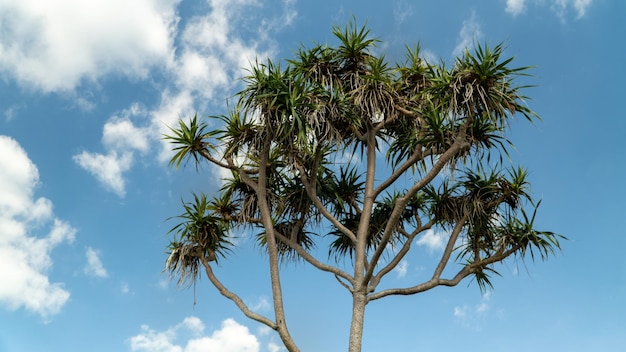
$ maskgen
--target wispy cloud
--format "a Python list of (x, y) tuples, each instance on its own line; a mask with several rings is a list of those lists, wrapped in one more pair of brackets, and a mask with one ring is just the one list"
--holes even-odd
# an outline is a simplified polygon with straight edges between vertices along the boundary
[(514, 17), (518, 16), (526, 11), (529, 4), (530, 3), (536, 7), (540, 8), (547, 4), (549, 8), (553, 11), (562, 22), (566, 22), (567, 19), (571, 10), (575, 13), (575, 18), (579, 19), (585, 16), (589, 8), (592, 4), (594, 0), (551, 0), (547, 1), (543, 0), (536, 0), (532, 1), (524, 0), (507, 0), (505, 11)]
[(580, 18), (584, 16), (585, 16), (587, 9), (591, 6), (592, 2), (592, 0), (574, 0), (574, 4), (573, 5), (577, 12), (577, 17)]
[(484, 318), (485, 314), (489, 311), (490, 307), (489, 300), (490, 302), (491, 293), (492, 292), (488, 291), (483, 294), (479, 303), (472, 305), (465, 304), (461, 306), (455, 306), (453, 313), (454, 317), (460, 321), (464, 326), (469, 327), (475, 329), (480, 329), (480, 321)]
[(471, 16), (467, 20), (463, 21), (455, 49), (453, 50), (453, 54), (455, 57), (460, 56), (464, 54), (466, 50), (471, 50), (477, 40), (481, 39), (483, 35), (480, 24), (478, 21), (477, 16), (475, 11), (472, 11)]
[[(208, 351), (233, 352), (259, 352), (260, 344), (256, 336), (250, 333), (249, 329), (232, 319), (227, 319), (222, 322), (220, 329), (213, 331), (210, 336), (204, 335), (205, 326), (200, 319), (192, 316), (184, 319), (181, 323), (164, 331), (155, 331), (145, 324), (141, 328), (141, 333), (128, 339), (132, 351), (139, 351), (152, 352), (156, 351), (181, 352)], [(184, 341), (180, 341), (180, 336), (185, 334), (191, 334), (192, 337)]]
[(526, 7), (525, 4), (525, 0), (507, 0), (506, 2), (506, 6), (505, 11), (515, 17), (519, 15), (524, 12)]
[(271, 306), (271, 305), (267, 297), (263, 296), (262, 296), (258, 298), (258, 300), (252, 303), (249, 303), (250, 309), (253, 311), (258, 311), (256, 312), (262, 311), (266, 311), (270, 310)]
[(274, 342), (269, 342), (267, 346), (269, 352), (275, 352), (286, 351), (286, 349), (278, 344)]
[(573, 8), (576, 14), (576, 18), (579, 19), (585, 16), (587, 9), (592, 5), (592, 0), (553, 0), (552, 8), (562, 22), (566, 21), (570, 7), (574, 7)]
[(394, 269), (395, 272), (398, 278), (403, 278), (406, 276), (408, 269), (408, 267), (409, 265), (407, 260), (403, 259)]
[(397, 26), (403, 24), (413, 13), (414, 5), (404, 0), (395, 0), (393, 3), (393, 12), (394, 20)]
[(11, 310), (23, 308), (35, 313), (46, 319), (60, 311), (70, 297), (70, 293), (64, 288), (62, 283), (51, 283), (47, 274), (53, 263), (51, 253), (58, 245), (73, 241), (76, 231), (70, 225), (54, 216), (51, 201), (45, 198), (34, 198), (34, 190), (39, 181), (38, 170), (18, 143), (10, 137), (0, 135), (0, 305)]
[(84, 269), (84, 273), (87, 275), (102, 278), (108, 277), (108, 273), (103, 264), (101, 260), (97, 251), (90, 247), (86, 248), (86, 257), (87, 263)]

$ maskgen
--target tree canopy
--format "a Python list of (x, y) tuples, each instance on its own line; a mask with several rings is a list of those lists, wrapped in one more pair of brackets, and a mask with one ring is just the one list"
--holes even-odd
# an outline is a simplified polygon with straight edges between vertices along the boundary
[[(514, 58), (504, 56), (504, 45), (479, 45), (457, 58), (452, 65), (424, 61), (419, 45), (406, 48), (406, 58), (392, 65), (378, 50), (379, 39), (371, 38), (369, 29), (352, 21), (344, 27), (333, 26), (336, 45), (320, 44), (300, 48), (291, 60), (257, 62), (243, 79), (243, 87), (226, 115), (184, 120), (165, 137), (173, 143), (174, 154), (170, 163), (177, 168), (190, 160), (197, 165), (205, 162), (231, 171), (216, 195), (197, 193), (191, 201), (183, 203), (184, 211), (173, 229), (166, 269), (183, 283), (194, 283), (203, 271), (215, 287), (249, 317), (276, 330), (288, 351), (298, 351), (297, 343), (290, 336), (284, 310), (280, 274), (281, 267), (297, 259), (334, 276), (354, 299), (348, 350), (360, 352), (365, 306), (372, 301), (395, 295), (412, 295), (440, 286), (454, 286), (466, 278), (473, 278), (481, 289), (491, 285), (490, 277), (497, 272), (493, 265), (507, 258), (546, 258), (559, 248), (560, 235), (535, 228), (535, 217), (540, 201), (533, 199), (525, 168), (513, 165), (507, 151), (511, 144), (505, 135), (515, 115), (532, 122), (540, 118), (529, 108), (518, 77), (527, 75), (529, 67), (511, 67)], [(225, 287), (214, 272), (223, 257), (237, 254), (231, 235), (245, 232), (253, 234), (267, 255), (275, 316), (269, 318), (251, 310), (238, 295)], [(417, 240), (432, 228), (446, 233), (446, 244), (429, 280), (404, 287), (381, 288), (380, 284), (414, 247)], [(449, 262), (455, 262), (454, 271), (450, 274)]]

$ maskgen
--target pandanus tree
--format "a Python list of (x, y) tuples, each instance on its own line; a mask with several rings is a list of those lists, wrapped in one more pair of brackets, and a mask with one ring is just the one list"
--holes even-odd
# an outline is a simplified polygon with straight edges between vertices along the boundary
[[(185, 209), (172, 233), (166, 268), (182, 284), (195, 282), (203, 272), (222, 295), (233, 301), (246, 316), (276, 330), (288, 351), (299, 351), (287, 328), (281, 284), (281, 268), (296, 259), (334, 276), (353, 298), (349, 351), (361, 351), (365, 307), (368, 303), (388, 296), (417, 294), (440, 286), (454, 286), (471, 277), (482, 290), (489, 286), (496, 264), (508, 258), (546, 258), (560, 248), (559, 235), (536, 229), (534, 223), (538, 202), (531, 197), (526, 170), (510, 163), (506, 131), (515, 115), (532, 122), (539, 118), (527, 106), (516, 79), (527, 74), (528, 67), (511, 68), (512, 58), (503, 57), (503, 46), (478, 45), (472, 52), (466, 51), (448, 68), (444, 62), (433, 64), (422, 59), (419, 46), (407, 47), (405, 60), (391, 65), (374, 50), (379, 41), (370, 37), (367, 26), (359, 27), (354, 21), (343, 27), (332, 27), (337, 45), (317, 45), (299, 50), (291, 61), (257, 63), (243, 80), (243, 88), (236, 96), (236, 102), (226, 115), (184, 120), (165, 137), (173, 143), (172, 165), (208, 163), (231, 171), (214, 197), (197, 194), (192, 201), (182, 203)], [(274, 312), (272, 318), (252, 311), (237, 294), (227, 289), (214, 273), (221, 259), (236, 252), (232, 233), (253, 233), (268, 259)], [(447, 242), (429, 280), (402, 287), (379, 286), (429, 229), (446, 233)]]

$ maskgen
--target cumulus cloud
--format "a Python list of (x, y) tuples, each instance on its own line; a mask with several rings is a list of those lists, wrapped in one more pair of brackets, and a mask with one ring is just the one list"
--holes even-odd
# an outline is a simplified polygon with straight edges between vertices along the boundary
[(86, 255), (87, 263), (84, 269), (84, 273), (87, 275), (102, 278), (108, 277), (108, 273), (103, 264), (101, 260), (97, 251), (90, 247), (88, 247), (86, 251)]
[(135, 152), (146, 153), (149, 149), (151, 136), (147, 127), (137, 127), (133, 119), (144, 117), (148, 113), (140, 104), (134, 104), (111, 117), (104, 125), (103, 130), (102, 142), (106, 150), (105, 154), (84, 151), (74, 156), (73, 160), (81, 167), (90, 173), (107, 189), (122, 197), (126, 195), (126, 183), (124, 177), (124, 173), (130, 170), (134, 162)]
[[(104, 126), (102, 141), (105, 149), (103, 153), (85, 151), (73, 158), (77, 163), (92, 174), (109, 190), (121, 197), (125, 196), (125, 173), (133, 167), (135, 152), (145, 153), (154, 144), (159, 144), (160, 150), (156, 153), (158, 161), (165, 162), (171, 157), (171, 146), (161, 135), (170, 133), (169, 127), (176, 127), (180, 118), (189, 118), (199, 111), (206, 111), (212, 102), (221, 105), (237, 83), (237, 79), (246, 73), (247, 69), (258, 60), (273, 56), (274, 43), (271, 34), (294, 21), (297, 14), (294, 0), (282, 0), (282, 11), (267, 19), (257, 19), (260, 30), (249, 33), (236, 24), (243, 13), (255, 12), (263, 4), (250, 0), (225, 1), (221, 0), (208, 0), (209, 8), (208, 13), (195, 15), (182, 26), (168, 27), (172, 32), (165, 40), (175, 35), (179, 39), (175, 42), (169, 40), (167, 52), (172, 55), (161, 55), (162, 61), (158, 73), (166, 79), (160, 85), (161, 94), (154, 107), (138, 109), (136, 103), (123, 112), (110, 118)], [(217, 179), (221, 173), (215, 172)]]
[[(257, 60), (262, 60), (273, 55), (273, 42), (267, 34), (280, 28), (272, 24), (275, 19), (261, 19), (258, 24), (261, 29), (256, 33), (245, 35), (240, 30), (237, 19), (243, 13), (254, 11), (261, 4), (248, 0), (229, 1), (217, 0), (209, 0), (211, 11), (203, 15), (192, 18), (180, 32), (180, 40), (177, 44), (176, 55), (169, 64), (166, 74), (170, 83), (162, 94), (160, 102), (150, 113), (153, 133), (158, 136), (169, 132), (168, 127), (176, 126), (179, 118), (192, 116), (196, 111), (203, 111), (212, 103), (222, 104), (237, 82)], [(160, 161), (167, 161), (171, 155), (169, 143), (161, 139)], [(285, 1), (284, 13), (278, 17), (287, 19), (295, 16), (292, 1)]]
[(466, 50), (472, 50), (475, 42), (480, 39), (483, 35), (480, 24), (478, 21), (476, 13), (472, 12), (470, 18), (462, 22), (462, 26), (460, 31), (457, 45), (453, 51), (453, 56), (460, 56), (464, 54)]
[(70, 294), (61, 283), (50, 283), (47, 273), (53, 263), (50, 255), (53, 249), (63, 243), (73, 242), (75, 231), (70, 225), (54, 216), (52, 202), (44, 197), (35, 199), (34, 190), (39, 181), (38, 170), (18, 143), (12, 138), (0, 135), (0, 209), (0, 305), (11, 310), (22, 308), (35, 313), (46, 319), (59, 312), (69, 298)]
[(95, 81), (109, 73), (140, 78), (146, 77), (151, 68), (160, 64), (170, 55), (173, 29), (177, 22), (176, 7), (181, 0), (134, 0), (130, 2), (123, 0), (95, 1), (69, 0), (44, 1), (35, 0), (9, 0), (0, 2), (0, 21), (3, 25), (0, 40), (0, 73), (16, 80), (23, 87), (48, 92), (73, 90), (84, 81)]
[(94, 176), (101, 183), (108, 189), (115, 193), (120, 197), (124, 197), (126, 192), (125, 187), (125, 181), (122, 174), (130, 169), (133, 161), (133, 154), (128, 152), (120, 155), (115, 151), (110, 152), (107, 154), (92, 153), (84, 151), (73, 157), (74, 161)]
[(430, 252), (440, 251), (444, 249), (447, 243), (448, 238), (449, 234), (442, 232), (436, 232), (431, 229), (429, 229), (419, 236), (415, 243), (420, 246), (425, 246)]
[[(178, 324), (164, 331), (155, 331), (145, 324), (141, 328), (141, 333), (135, 336), (131, 337), (129, 341), (132, 351), (159, 352), (192, 352), (209, 351), (232, 352), (258, 352), (260, 347), (259, 340), (244, 326), (231, 319), (227, 319), (223, 321), (220, 329), (213, 331), (210, 336), (204, 335), (205, 326), (198, 317), (188, 317)], [(187, 340), (180, 335), (185, 335), (190, 336)]]
[(136, 127), (130, 117), (145, 114), (142, 108), (135, 104), (130, 109), (122, 111), (122, 116), (114, 116), (104, 125), (102, 141), (106, 148), (110, 150), (134, 150), (142, 152), (147, 152), (149, 148), (149, 138), (148, 129)]

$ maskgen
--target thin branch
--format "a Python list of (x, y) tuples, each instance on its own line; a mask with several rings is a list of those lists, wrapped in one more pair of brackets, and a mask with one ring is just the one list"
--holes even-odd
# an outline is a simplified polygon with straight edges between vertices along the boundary
[(408, 235), (406, 241), (400, 250), (388, 264), (383, 268), (374, 276), (372, 278), (370, 288), (371, 292), (373, 292), (384, 276), (393, 270), (400, 262), (408, 252), (412, 245), (414, 238), (421, 232), (431, 228), (435, 224), (432, 219), (429, 223), (413, 232), (412, 234)]
[(344, 234), (354, 243), (356, 243), (356, 237), (354, 233), (344, 225), (335, 218), (322, 203), (317, 195), (315, 187), (309, 181), (305, 175), (306, 173), (303, 167), (298, 162), (295, 165), (300, 175), (301, 180), (307, 193), (309, 197), (320, 213), (338, 229)]
[(339, 276), (335, 275), (334, 275), (336, 279), (339, 283), (341, 285), (347, 289), (348, 291), (352, 293), (353, 291), (353, 289), (347, 285), (347, 284), (343, 282)]
[(368, 301), (372, 301), (391, 295), (411, 295), (426, 291), (438, 286), (455, 286), (466, 277), (478, 271), (478, 269), (494, 263), (499, 262), (521, 249), (523, 245), (519, 244), (514, 247), (506, 251), (500, 250), (494, 255), (477, 262), (465, 265), (452, 279), (441, 279), (437, 277), (434, 277), (423, 283), (412, 287), (404, 288), (397, 288), (389, 289), (368, 295)]
[(210, 162), (218, 166), (234, 171), (238, 172), (240, 174), (254, 174), (258, 173), (258, 169), (245, 169), (234, 165), (232, 159), (228, 158), (226, 163), (220, 161), (211, 156), (206, 149), (201, 149), (198, 151), (200, 155)]
[(295, 241), (283, 235), (278, 231), (274, 231), (275, 235), (278, 240), (286, 244), (291, 248), (295, 250), (298, 254), (310, 264), (316, 268), (320, 270), (334, 274), (337, 277), (341, 277), (349, 282), (354, 286), (354, 280), (350, 275), (336, 267), (323, 263), (318, 260), (314, 257), (300, 245)]
[(406, 288), (394, 288), (385, 290), (368, 295), (368, 302), (392, 295), (411, 295), (426, 291), (438, 286), (455, 286), (466, 277), (474, 272), (474, 269), (467, 265), (466, 265), (451, 279), (438, 279), (432, 278), (425, 282), (415, 286)]
[(416, 148), (412, 155), (384, 181), (378, 185), (374, 192), (376, 196), (378, 195), (390, 186), (412, 166), (418, 161), (423, 159), (424, 156), (422, 151), (418, 148)]
[(254, 320), (267, 326), (276, 331), (278, 327), (276, 323), (272, 321), (268, 318), (252, 311), (249, 308), (238, 295), (227, 289), (222, 283), (215, 275), (208, 261), (203, 255), (199, 257), (205, 269), (207, 276), (211, 282), (218, 290), (223, 296), (229, 299), (235, 303), (237, 307), (241, 310), (243, 314), (249, 318)]
[(467, 213), (462, 219), (458, 221), (453, 230), (448, 241), (441, 258), (435, 270), (433, 275), (433, 279), (439, 279), (448, 262), (457, 240), (465, 224), (468, 219)]
[(373, 255), (371, 260), (371, 264), (364, 278), (364, 282), (369, 282), (373, 274), (374, 269), (392, 235), (397, 224), (410, 198), (420, 190), (431, 182), (447, 164), (451, 160), (461, 151), (470, 145), (465, 139), (465, 133), (467, 126), (466, 123), (459, 132), (453, 145), (444, 153), (441, 156), (426, 175), (409, 189), (405, 195), (397, 199), (395, 206), (386, 225), (384, 233), (380, 243)]
[(423, 117), (399, 105), (395, 105), (394, 103), (394, 108), (403, 114), (415, 119), (422, 120), (423, 118)]
[(487, 265), (502, 261), (509, 256), (515, 253), (523, 247), (522, 243), (517, 245), (506, 251), (505, 252), (503, 246), (493, 255), (474, 263), (470, 264), (471, 268), (483, 267), (487, 266)]

